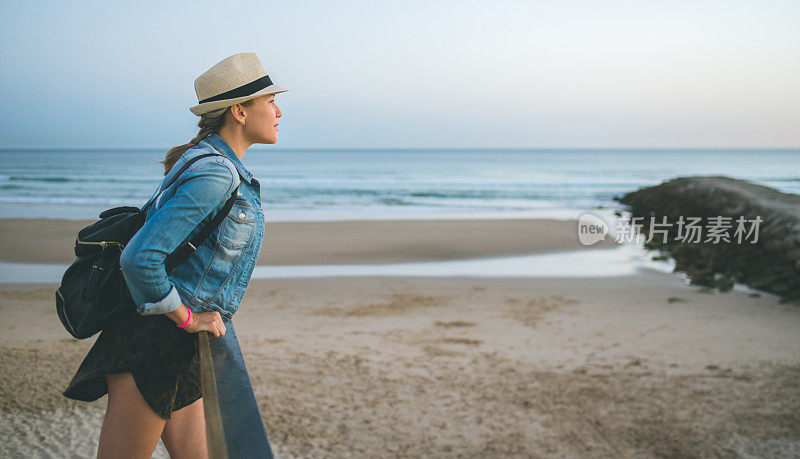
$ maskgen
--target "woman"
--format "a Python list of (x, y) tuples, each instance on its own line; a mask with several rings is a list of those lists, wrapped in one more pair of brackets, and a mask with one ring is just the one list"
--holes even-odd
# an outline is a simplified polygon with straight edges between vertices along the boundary
[[(145, 223), (124, 248), (119, 262), (136, 308), (114, 325), (103, 330), (63, 394), (69, 398), (91, 402), (108, 393), (108, 404), (100, 435), (98, 457), (150, 457), (161, 437), (171, 457), (207, 457), (203, 403), (200, 390), (196, 332), (207, 331), (215, 337), (225, 335), (226, 323), (237, 310), (252, 273), (263, 239), (264, 218), (260, 197), (260, 184), (240, 161), (251, 144), (276, 144), (279, 117), (283, 116), (273, 97), (286, 89), (273, 84), (255, 53), (240, 53), (224, 59), (194, 81), (199, 104), (189, 110), (200, 117), (198, 135), (187, 144), (173, 148), (166, 154), (164, 187), (189, 159), (202, 154), (217, 153), (194, 162), (168, 187), (153, 194), (155, 201), (147, 211)], [(186, 261), (167, 274), (164, 264), (166, 256), (197, 233), (223, 207), (233, 192), (237, 195), (230, 213)]]

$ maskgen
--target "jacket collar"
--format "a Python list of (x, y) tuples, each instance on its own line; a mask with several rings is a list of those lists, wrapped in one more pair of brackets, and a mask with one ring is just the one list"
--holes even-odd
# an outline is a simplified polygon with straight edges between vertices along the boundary
[(216, 133), (214, 133), (209, 135), (204, 139), (231, 160), (239, 172), (240, 176), (250, 185), (253, 175), (245, 166), (223, 138)]

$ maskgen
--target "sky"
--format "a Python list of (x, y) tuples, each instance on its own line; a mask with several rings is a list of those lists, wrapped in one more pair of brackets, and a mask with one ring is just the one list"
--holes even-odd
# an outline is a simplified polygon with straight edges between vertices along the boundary
[(466, 1), (341, 1), (332, 2), (171, 2), (0, 2), (0, 148), (135, 148), (168, 147), (186, 142), (197, 134), (197, 118), (187, 110), (197, 103), (193, 80), (224, 57), (240, 52), (257, 52), (273, 82), (291, 90), (275, 97), (282, 112), (278, 148), (730, 148), (799, 147), (800, 135), (800, 1), (738, 1)]

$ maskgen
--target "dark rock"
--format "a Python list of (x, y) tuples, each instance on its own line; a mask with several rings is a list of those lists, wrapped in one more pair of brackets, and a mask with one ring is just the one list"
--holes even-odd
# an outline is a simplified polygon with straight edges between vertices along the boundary
[[(716, 288), (722, 291), (730, 290), (736, 282), (781, 296), (782, 302), (800, 301), (800, 196), (783, 192), (747, 181), (723, 176), (695, 176), (673, 179), (656, 186), (639, 189), (614, 200), (627, 206), (633, 217), (642, 217), (641, 228), (643, 234), (649, 235), (651, 223), (655, 223), (654, 229), (666, 229), (667, 239), (665, 243), (661, 234), (655, 234), (645, 247), (671, 256), (676, 262), (675, 270), (685, 272), (689, 277), (692, 284)], [(699, 242), (680, 240), (678, 236), (678, 220), (681, 216), (685, 219), (689, 217), (702, 217), (697, 224), (703, 231)], [(730, 228), (726, 231), (729, 240), (720, 239), (714, 242), (707, 230), (719, 216)], [(669, 226), (658, 227), (664, 217)], [(742, 217), (743, 231), (736, 235)]]

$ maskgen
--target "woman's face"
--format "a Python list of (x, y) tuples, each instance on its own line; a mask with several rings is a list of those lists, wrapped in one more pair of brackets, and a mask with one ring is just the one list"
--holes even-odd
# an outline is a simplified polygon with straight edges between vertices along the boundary
[(245, 107), (246, 123), (244, 127), (246, 135), (255, 143), (272, 144), (276, 143), (278, 139), (278, 118), (282, 116), (282, 112), (278, 107), (275, 100), (275, 94), (269, 94), (256, 98), (251, 106)]

